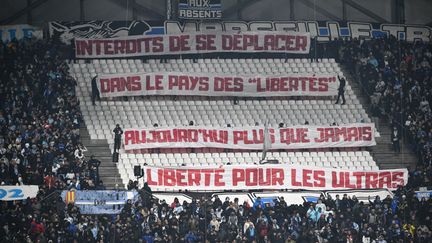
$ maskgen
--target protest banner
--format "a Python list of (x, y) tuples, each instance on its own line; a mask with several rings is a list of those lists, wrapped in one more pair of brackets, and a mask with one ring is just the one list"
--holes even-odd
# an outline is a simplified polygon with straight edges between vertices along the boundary
[[(187, 127), (171, 127), (149, 128), (133, 128), (124, 130), (124, 146), (126, 150), (149, 148), (216, 148), (237, 149), (262, 150), (264, 141), (264, 127), (219, 128), (199, 126), (189, 126)], [(339, 147), (359, 147), (376, 145), (375, 138), (375, 129), (373, 123), (356, 123), (337, 126), (312, 126), (306, 125), (281, 128), (268, 128), (271, 141), (271, 149), (293, 149), (316, 148)]]
[[(297, 31), (301, 33), (310, 33), (310, 38), (315, 38), (318, 43), (327, 42), (331, 40), (343, 38), (354, 39), (365, 39), (389, 37), (391, 35), (398, 39), (410, 42), (414, 42), (419, 40), (430, 43), (432, 35), (432, 31), (430, 26), (419, 25), (365, 22), (335, 21), (297, 20), (299, 21), (285, 20), (270, 20), (266, 21), (260, 20), (251, 21), (223, 20), (201, 21), (203, 14), (193, 11), (184, 11), (185, 16), (201, 15), (199, 19), (195, 21), (189, 20), (167, 20), (163, 21), (141, 20), (123, 20), (119, 21), (103, 20), (73, 21), (52, 21), (48, 23), (50, 38), (56, 41), (60, 41), (66, 44), (71, 44), (76, 39), (87, 39), (85, 38), (98, 39), (131, 36), (156, 35), (166, 34), (168, 35), (186, 33), (190, 34), (195, 33), (220, 32), (224, 33), (237, 32), (267, 32), (271, 31), (278, 32)], [(219, 13), (215, 10), (213, 16), (218, 17)]]
[(196, 190), (200, 191), (225, 190), (245, 190), (268, 189), (294, 189), (317, 190), (380, 189), (384, 188), (394, 190), (401, 186), (406, 185), (408, 178), (408, 173), (407, 169), (384, 170), (368, 171), (354, 171), (329, 168), (308, 167), (296, 165), (280, 164), (276, 165), (267, 164), (263, 165), (229, 165), (217, 167), (158, 167), (144, 166), (145, 180), (153, 190)]
[(161, 35), (127, 36), (114, 38), (96, 39), (75, 39), (75, 50), (76, 58), (102, 58), (127, 57), (153, 55), (166, 55), (207, 53), (220, 52), (239, 52), (250, 53), (259, 52), (282, 53), (307, 54), (310, 48), (310, 36), (308, 33), (288, 32), (243, 32), (221, 33), (187, 33), (168, 35)]
[(336, 75), (295, 74), (283, 75), (261, 75), (257, 74), (253, 75), (197, 73), (167, 72), (154, 72), (152, 73), (107, 74), (99, 74), (97, 77), (97, 85), (101, 97), (135, 96), (148, 95), (177, 95), (200, 96), (240, 96), (244, 97), (281, 96), (332, 96), (337, 95), (337, 90), (339, 83)]

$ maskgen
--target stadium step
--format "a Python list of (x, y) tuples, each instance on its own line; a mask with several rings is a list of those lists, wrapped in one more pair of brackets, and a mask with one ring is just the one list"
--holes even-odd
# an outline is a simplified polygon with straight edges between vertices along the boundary
[(380, 119), (376, 117), (373, 117), (370, 111), (370, 99), (366, 93), (364, 92), (362, 87), (350, 72), (344, 66), (342, 70), (358, 99), (374, 122), (377, 129), (380, 134), (380, 137), (376, 138), (377, 145), (370, 148), (370, 152), (380, 169), (412, 168), (415, 168), (418, 161), (418, 157), (412, 151), (407, 143), (402, 140), (400, 144), (401, 151), (398, 153), (394, 152), (391, 140), (391, 131), (390, 123), (385, 119)]
[(123, 182), (121, 178), (115, 163), (112, 162), (112, 155), (107, 142), (105, 139), (91, 139), (87, 129), (85, 125), (83, 124), (80, 129), (80, 134), (81, 140), (83, 144), (88, 150), (85, 155), (88, 159), (92, 155), (94, 155), (96, 159), (100, 160), (101, 164), (99, 168), (99, 172), (100, 178), (104, 184), (107, 189), (123, 189), (124, 187)]

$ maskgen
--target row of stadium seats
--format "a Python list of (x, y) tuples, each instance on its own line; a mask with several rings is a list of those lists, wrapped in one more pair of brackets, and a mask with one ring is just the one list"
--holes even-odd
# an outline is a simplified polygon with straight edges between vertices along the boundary
[[(273, 74), (296, 73), (318, 73), (325, 74), (336, 73), (340, 74), (340, 67), (314, 67), (306, 66), (308, 67), (289, 66), (289, 64), (270, 67), (259, 66), (259, 67), (252, 65), (248, 66), (247, 64), (243, 65), (214, 66), (210, 67), (203, 65), (196, 64), (196, 65), (188, 64), (190, 65), (154, 64), (145, 64), (137, 66), (129, 66), (125, 67), (119, 66), (93, 67), (88, 66), (88, 70), (82, 70), (89, 73), (88, 75), (83, 75), (83, 77), (91, 77), (99, 73), (120, 73), (153, 72), (157, 72), (162, 70), (167, 71), (173, 71), (180, 72), (185, 69), (189, 70), (189, 72), (206, 73), (223, 73), (246, 74), (250, 74), (257, 73), (269, 75)], [(76, 77), (80, 77), (79, 73)]]
[(153, 64), (146, 63), (132, 64), (127, 63), (123, 64), (89, 64), (85, 67), (77, 66), (74, 67), (75, 72), (80, 69), (85, 72), (91, 73), (101, 73), (99, 72), (109, 73), (115, 71), (123, 70), (123, 72), (134, 72), (147, 70), (156, 71), (162, 70), (171, 71), (181, 71), (182, 69), (186, 69), (197, 72), (219, 72), (242, 73), (280, 73), (289, 72), (300, 73), (305, 72), (309, 73), (313, 72), (320, 73), (339, 73), (340, 69), (337, 63), (325, 63), (327, 64), (319, 63), (279, 63), (275, 64), (261, 63), (219, 63), (215, 64), (211, 63), (186, 63), (188, 64), (180, 63), (151, 63)]
[(332, 61), (327, 61), (311, 62), (311, 59), (286, 59), (288, 60), (280, 59), (171, 59), (166, 62), (162, 62), (159, 60), (151, 59), (145, 62), (139, 59), (134, 60), (128, 59), (129, 60), (124, 59), (118, 60), (120, 59), (106, 59), (108, 60), (100, 59), (94, 59), (90, 65), (80, 64), (77, 63), (72, 66), (76, 69), (79, 68), (94, 67), (121, 66), (125, 67), (132, 66), (137, 66), (149, 64), (149, 65), (154, 66), (162, 64), (183, 64), (187, 65), (189, 64), (203, 66), (202, 63), (206, 66), (220, 66), (233, 64), (234, 65), (241, 64), (245, 64), (257, 66), (280, 66), (279, 64), (287, 65), (291, 67), (332, 67), (338, 67), (338, 64), (332, 58)]
[[(332, 63), (336, 63), (334, 58), (321, 58), (314, 61), (310, 59), (306, 58), (293, 58), (289, 59), (281, 58), (244, 58), (236, 58), (232, 59), (228, 58), (218, 59), (220, 58), (190, 59), (169, 59), (168, 62), (171, 63), (214, 63), (212, 64), (221, 63), (266, 63), (270, 64), (277, 63), (316, 63), (321, 64)], [(93, 59), (91, 64), (138, 64), (144, 61), (140, 59)], [(78, 63), (73, 64), (73, 67), (82, 66), (80, 67), (85, 67), (87, 63), (83, 60), (78, 60)], [(161, 59), (149, 59), (145, 62), (152, 64), (157, 63), (161, 63)]]

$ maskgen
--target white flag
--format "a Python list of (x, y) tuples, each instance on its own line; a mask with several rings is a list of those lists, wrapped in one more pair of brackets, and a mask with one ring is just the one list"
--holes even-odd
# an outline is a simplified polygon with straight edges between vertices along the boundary
[(269, 133), (268, 124), (268, 119), (265, 123), (264, 130), (264, 137), (263, 150), (262, 157), (261, 161), (264, 161), (266, 157), (267, 150), (271, 149), (271, 138)]

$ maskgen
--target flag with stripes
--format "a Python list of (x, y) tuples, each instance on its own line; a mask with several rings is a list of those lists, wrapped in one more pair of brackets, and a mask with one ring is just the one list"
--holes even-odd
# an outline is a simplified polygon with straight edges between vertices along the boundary
[(73, 203), (75, 202), (75, 190), (70, 190), (72, 191), (68, 191), (66, 194), (65, 200), (66, 204)]

